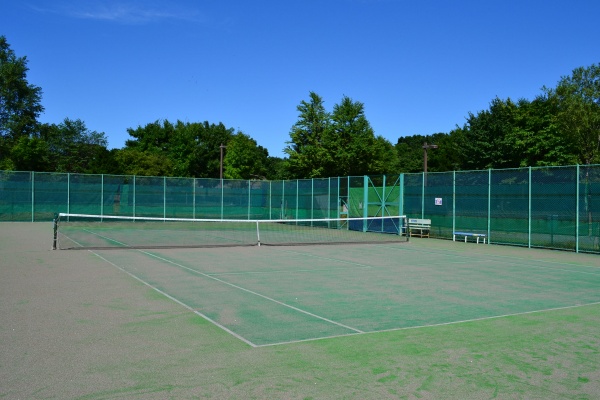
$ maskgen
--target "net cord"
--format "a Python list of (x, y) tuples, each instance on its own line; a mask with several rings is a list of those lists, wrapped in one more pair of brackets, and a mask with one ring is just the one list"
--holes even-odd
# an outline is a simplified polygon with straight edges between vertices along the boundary
[(100, 220), (107, 219), (126, 221), (148, 221), (181, 222), (211, 222), (234, 223), (256, 223), (257, 225), (261, 223), (293, 223), (339, 221), (360, 221), (369, 220), (373, 221), (394, 219), (398, 218), (406, 220), (406, 216), (384, 216), (362, 217), (335, 218), (295, 219), (200, 219), (178, 218), (153, 217), (133, 216), (94, 215), (92, 214), (81, 214), (59, 213), (58, 218), (59, 222), (63, 218), (81, 218), (96, 219)]

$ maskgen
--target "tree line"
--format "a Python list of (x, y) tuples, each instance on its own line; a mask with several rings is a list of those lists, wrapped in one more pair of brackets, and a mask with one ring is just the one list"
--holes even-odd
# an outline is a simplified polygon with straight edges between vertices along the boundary
[(570, 76), (561, 77), (555, 88), (543, 87), (534, 100), (492, 99), (487, 110), (467, 114), (464, 124), (447, 133), (400, 136), (395, 144), (374, 132), (365, 114), (365, 105), (346, 96), (329, 111), (325, 109), (323, 99), (314, 91), (297, 106), (298, 119), (291, 127), (284, 151), (287, 158), (273, 157), (249, 135), (219, 123), (158, 120), (127, 130), (130, 137), (121, 149), (109, 149), (105, 133), (89, 130), (83, 120), (67, 118), (56, 124), (41, 123), (37, 120), (43, 112), (42, 89), (27, 81), (27, 58), (16, 56), (4, 36), (0, 36), (0, 170), (91, 173), (218, 178), (222, 170), (224, 179), (281, 179), (388, 174), (423, 171), (423, 143), (435, 144), (438, 148), (428, 151), (428, 171), (470, 170), (535, 166), (551, 166), (600, 163), (600, 63), (575, 69)]

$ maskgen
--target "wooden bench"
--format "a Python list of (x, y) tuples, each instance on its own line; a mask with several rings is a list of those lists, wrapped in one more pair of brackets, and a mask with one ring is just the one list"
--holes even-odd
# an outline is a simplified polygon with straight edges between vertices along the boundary
[(467, 242), (469, 237), (472, 237), (476, 239), (476, 243), (479, 243), (480, 238), (484, 239), (483, 240), (483, 244), (487, 243), (486, 242), (486, 234), (477, 233), (469, 232), (454, 232), (453, 235), (453, 241), (456, 241), (456, 237), (459, 236), (464, 236), (464, 239), (465, 243)]
[(430, 235), (431, 223), (431, 219), (425, 219), (409, 218), (408, 222), (409, 234), (410, 236), (429, 237)]

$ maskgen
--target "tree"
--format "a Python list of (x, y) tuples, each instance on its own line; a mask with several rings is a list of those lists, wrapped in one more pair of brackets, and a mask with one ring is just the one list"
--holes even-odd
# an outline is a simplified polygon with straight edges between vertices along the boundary
[(459, 146), (465, 169), (510, 168), (520, 166), (520, 155), (514, 146), (511, 135), (514, 128), (519, 106), (510, 99), (502, 100), (496, 97), (491, 103), (489, 110), (484, 110), (476, 114), (470, 113), (466, 123), (462, 130)]
[(263, 179), (267, 173), (267, 165), (268, 151), (261, 146), (258, 146), (256, 141), (240, 131), (231, 138), (227, 144), (227, 149), (224, 161), (224, 177), (228, 179)]
[(38, 131), (38, 125), (37, 118), (43, 110), (41, 103), (42, 88), (29, 84), (26, 78), (28, 69), (26, 57), (17, 57), (8, 44), (5, 36), (0, 36), (0, 164), (8, 164), (7, 158), (10, 150), (22, 136), (35, 136)]
[(48, 172), (52, 170), (50, 161), (51, 157), (48, 145), (43, 139), (37, 137), (21, 136), (13, 146), (10, 152), (11, 166), (5, 166), (5, 168), (11, 170)]
[(555, 89), (544, 88), (547, 95), (551, 100), (556, 102), (558, 109), (557, 119), (562, 134), (570, 139), (577, 150), (577, 155), (580, 163), (587, 164), (600, 162), (599, 150), (600, 146), (600, 64), (594, 64), (587, 68), (580, 67), (574, 70), (571, 76), (562, 77)]
[(396, 150), (392, 144), (388, 140), (381, 136), (376, 136), (371, 149), (372, 153), (369, 160), (368, 167), (369, 174), (398, 174), (399, 172), (400, 165)]
[(424, 142), (435, 143), (427, 137), (422, 135), (412, 135), (412, 136), (399, 137), (395, 146), (398, 159), (398, 172), (414, 173), (423, 171), (423, 151), (422, 147)]
[(302, 101), (297, 108), (299, 114), (299, 118), (290, 131), (290, 141), (287, 141), (288, 145), (284, 150), (289, 156), (286, 167), (292, 178), (304, 178), (323, 177), (327, 175), (326, 165), (331, 163), (331, 155), (324, 146), (324, 141), (329, 132), (330, 126), (330, 116), (324, 107), (323, 99), (314, 92), (309, 92), (310, 101)]
[(103, 132), (92, 131), (88, 129), (83, 121), (79, 119), (75, 120), (66, 118), (63, 122), (57, 125), (53, 124), (45, 124), (41, 126), (40, 134), (40, 138), (47, 144), (49, 161), (49, 170), (53, 172), (98, 173), (102, 173), (107, 163), (110, 163), (110, 153), (107, 149), (108, 142)]
[(133, 148), (125, 148), (118, 151), (115, 155), (115, 160), (119, 167), (121, 173), (129, 175), (152, 176), (169, 176), (172, 166), (170, 161), (166, 156), (156, 153), (146, 152)]
[(364, 114), (364, 104), (344, 96), (340, 104), (334, 105), (332, 116), (332, 128), (327, 136), (326, 145), (330, 158), (327, 170), (330, 176), (358, 176), (370, 173), (369, 166), (373, 161), (375, 140), (374, 132)]
[(536, 166), (550, 166), (569, 165), (577, 163), (576, 150), (567, 136), (561, 135), (557, 119), (558, 112), (556, 102), (545, 96), (538, 96), (532, 101), (523, 99), (518, 102), (518, 111), (514, 127), (507, 139), (512, 145), (516, 154), (520, 154), (520, 162), (519, 167)]
[(206, 121), (202, 123), (184, 123), (178, 120), (175, 124), (165, 121), (156, 121), (143, 127), (139, 126), (135, 129), (128, 129), (129, 135), (135, 139), (126, 140), (126, 148), (163, 156), (167, 157), (170, 161), (171, 170), (166, 175), (171, 176), (210, 178), (218, 178), (220, 174), (220, 144), (226, 145), (233, 136), (235, 131), (231, 128), (226, 128), (222, 123), (216, 124), (210, 124)]

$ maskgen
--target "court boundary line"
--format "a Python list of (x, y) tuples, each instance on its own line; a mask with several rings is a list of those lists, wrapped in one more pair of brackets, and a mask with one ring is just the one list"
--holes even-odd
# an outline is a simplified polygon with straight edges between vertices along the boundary
[[(218, 278), (146, 251), (137, 249), (138, 252), (168, 263), (205, 277), (276, 303), (280, 305), (353, 331), (354, 333), (326, 336), (297, 340), (264, 344), (260, 345), (255, 344), (196, 310), (165, 292), (159, 289), (91, 250), (89, 252), (130, 276), (211, 323), (252, 347), (257, 348), (299, 343), (343, 337), (399, 331), (452, 325), (503, 318), (584, 307), (589, 306), (600, 305), (600, 301), (596, 302), (544, 309), (505, 314), (434, 324), (395, 328), (372, 331), (362, 331), (328, 319), (298, 308), (261, 294)], [(535, 268), (577, 273), (581, 272), (592, 275), (599, 275), (592, 272), (588, 272), (558, 269), (541, 266), (527, 265)], [(490, 255), (494, 258), (518, 260), (527, 260), (512, 256)], [(535, 259), (531, 261), (537, 262), (563, 265), (559, 262)], [(599, 267), (569, 263), (565, 263), (568, 265), (585, 267), (594, 269)], [(381, 247), (393, 249), (398, 248), (387, 246), (382, 244)], [(501, 262), (498, 260), (489, 260), (493, 262)], [(470, 258), (466, 254), (463, 258)], [(449, 251), (457, 253), (454, 249)], [(300, 252), (293, 253), (304, 254)]]
[(308, 342), (346, 337), (367, 335), (410, 330), (432, 328), (482, 321), (513, 317), (518, 316), (541, 313), (565, 310), (584, 307), (600, 305), (600, 301), (590, 303), (544, 309), (528, 311), (517, 313), (507, 314), (485, 317), (463, 320), (446, 322), (442, 323), (426, 325), (421, 325), (406, 327), (394, 328), (372, 331), (368, 331), (360, 333), (354, 333), (335, 335), (291, 341), (281, 342), (259, 345), (255, 346), (258, 348), (294, 344)]
[[(552, 264), (562, 266), (568, 266), (588, 268), (595, 269), (600, 271), (600, 266), (597, 266), (585, 264), (578, 264), (570, 262), (560, 263), (562, 262), (539, 259), (529, 259), (512, 256), (493, 254), (487, 254), (481, 254), (491, 258), (507, 259), (515, 261), (524, 261), (526, 266), (531, 266), (537, 268), (542, 268), (551, 269), (548, 267), (538, 266), (527, 263), (529, 261), (537, 262), (547, 264)], [(477, 261), (482, 261), (482, 259), (475, 256), (469, 255), (469, 253), (464, 254), (456, 250), (448, 249), (439, 249), (433, 250), (436, 254), (445, 255), (446, 252), (459, 253), (458, 256)], [(594, 273), (582, 271), (568, 270), (563, 271), (568, 272), (583, 273), (587, 274), (598, 275), (598, 273)], [(375, 246), (397, 250), (398, 249), (405, 249), (398, 247), (393, 247), (383, 244)], [(427, 252), (420, 249), (411, 248), (412, 251), (423, 253)], [(488, 260), (492, 262), (501, 262), (497, 260)], [(571, 253), (575, 255), (579, 253)], [(561, 269), (553, 269), (557, 271)], [(492, 243), (490, 246), (494, 246)], [(544, 251), (544, 249), (538, 249)]]
[[(168, 263), (197, 274), (248, 293), (254, 295), (304, 314), (355, 332), (356, 333), (364, 333), (362, 330), (340, 323), (288, 304), (251, 290), (242, 287), (186, 266), (159, 256), (144, 250), (138, 249), (133, 249), (138, 252)], [(126, 244), (114, 239), (108, 239), (115, 242), (126, 246)], [(122, 270), (144, 283), (145, 282), (125, 270)], [(185, 304), (173, 298), (175, 300), (179, 303), (187, 307)], [(98, 255), (100, 257), (110, 263), (107, 259)], [(103, 237), (93, 232), (89, 232), (98, 236)], [(205, 319), (212, 321), (206, 315)], [(88, 250), (94, 254), (98, 254), (93, 251)], [(118, 269), (122, 269), (114, 264)], [(171, 298), (173, 296), (167, 296)]]
[(95, 252), (89, 249), (89, 252), (133, 278), (164, 296), (170, 300), (176, 303), (209, 322), (250, 346), (254, 348), (258, 347), (258, 345), (254, 343), (217, 322), (199, 311), (188, 305), (171, 295), (161, 290), (118, 265)]
[(355, 332), (356, 333), (366, 333), (363, 331), (358, 329), (321, 316), (288, 304), (251, 290), (234, 284), (218, 278), (219, 277), (212, 276), (205, 273), (183, 265), (176, 262), (146, 251), (138, 250), (139, 252), (171, 264), (199, 275), (216, 281), (234, 288), (262, 298), (293, 310), (329, 323)]

